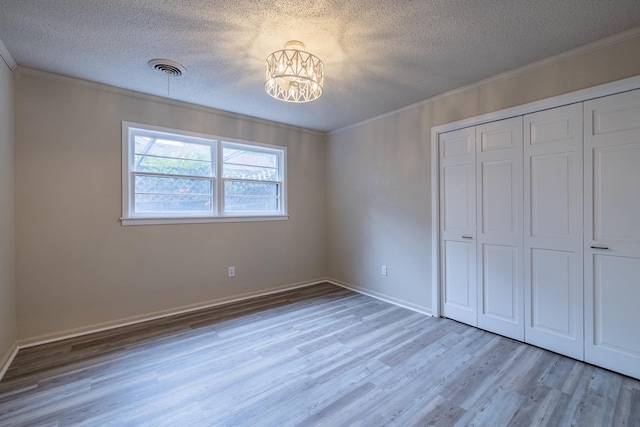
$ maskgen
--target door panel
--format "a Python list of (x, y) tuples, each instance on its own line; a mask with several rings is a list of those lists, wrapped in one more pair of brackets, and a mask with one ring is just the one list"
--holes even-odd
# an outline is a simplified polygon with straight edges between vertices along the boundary
[(503, 160), (499, 161), (487, 162), (482, 163), (481, 181), (482, 189), (482, 233), (501, 233), (512, 234), (515, 232), (514, 227), (514, 197), (513, 180), (514, 170), (516, 167), (513, 160)]
[(444, 188), (444, 212), (443, 210), (444, 231), (464, 233), (475, 228), (475, 207), (474, 200), (470, 200), (469, 196), (474, 190), (474, 169), (473, 165), (464, 165), (444, 166), (443, 169), (442, 183)]
[(593, 363), (640, 379), (640, 310), (637, 305), (640, 298), (640, 193), (638, 186), (640, 177), (640, 89), (585, 102), (585, 164), (590, 166), (585, 169), (585, 360)]
[(480, 142), (477, 147), (476, 156), (477, 215), (478, 315), (478, 327), (519, 340), (524, 340), (524, 330), (522, 236), (523, 213), (522, 208), (522, 116), (476, 127), (476, 140)]
[(583, 195), (582, 104), (575, 104), (527, 115), (524, 119), (524, 182), (525, 320), (525, 341), (579, 359), (583, 359)]
[(553, 143), (570, 140), (582, 137), (582, 127), (580, 122), (575, 123), (573, 119), (572, 110), (582, 106), (579, 104), (575, 104), (564, 111), (565, 107), (556, 108), (548, 111), (555, 111), (551, 115), (546, 112), (536, 113), (525, 116), (525, 131), (529, 131), (529, 138), (525, 137), (525, 142), (531, 145)]
[(476, 325), (476, 291), (475, 268), (475, 245), (468, 242), (450, 241), (444, 241), (444, 247), (443, 256), (444, 260), (443, 295), (443, 312), (444, 316), (472, 325)]
[(513, 286), (516, 281), (517, 270), (516, 261), (516, 248), (512, 247), (484, 244), (482, 258), (483, 262), (482, 269), (483, 273), (482, 282), (483, 314), (487, 317), (508, 321), (514, 323), (518, 323), (517, 314), (517, 294)]
[(640, 115), (640, 103), (628, 96), (623, 105), (616, 106), (593, 109), (593, 135), (603, 135), (613, 133), (619, 134), (624, 131), (632, 131), (640, 129), (640, 123), (637, 122), (637, 119)]
[(576, 309), (575, 287), (572, 282), (575, 268), (573, 264), (574, 258), (570, 252), (541, 249), (531, 249), (531, 287), (532, 327), (557, 336), (575, 338), (576, 319), (571, 315)]
[(516, 148), (515, 145), (518, 142), (521, 131), (517, 125), (511, 126), (502, 126), (509, 120), (482, 125), (483, 128), (480, 132), (480, 151), (484, 152)]
[(622, 353), (636, 358), (640, 358), (640, 340), (631, 339), (637, 332), (640, 317), (636, 314), (638, 309), (637, 305), (640, 300), (640, 288), (637, 284), (640, 279), (640, 258), (599, 255), (594, 255), (594, 316), (595, 320), (594, 339), (596, 345), (609, 350)]
[(476, 234), (475, 139), (475, 130), (471, 128), (442, 134), (439, 137), (440, 167), (440, 193), (441, 273), (440, 277), (442, 293), (442, 315), (477, 327), (477, 300), (476, 251), (474, 238)]
[(560, 153), (558, 154), (531, 156), (530, 161), (531, 172), (529, 181), (531, 192), (531, 235), (535, 237), (568, 237), (571, 231), (569, 226), (571, 219), (570, 193), (574, 178), (572, 174), (572, 153)]
[(475, 137), (467, 132), (457, 133), (459, 132), (452, 132), (450, 133), (441, 135), (440, 144), (440, 151), (442, 158), (449, 160), (456, 157), (462, 157), (475, 154)]
[(633, 210), (633, 198), (629, 196), (638, 193), (640, 181), (640, 144), (626, 144), (625, 145), (601, 147), (593, 149), (594, 161), (594, 235), (596, 240), (636, 242), (640, 240), (640, 212), (637, 208)]

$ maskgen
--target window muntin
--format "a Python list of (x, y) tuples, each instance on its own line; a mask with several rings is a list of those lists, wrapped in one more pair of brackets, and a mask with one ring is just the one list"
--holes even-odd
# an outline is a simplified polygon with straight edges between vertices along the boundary
[[(223, 140), (218, 138), (127, 122), (123, 122), (123, 220), (165, 218), (170, 219), (217, 218), (285, 216), (285, 170), (286, 148), (261, 144)], [(222, 179), (217, 179), (219, 170)]]

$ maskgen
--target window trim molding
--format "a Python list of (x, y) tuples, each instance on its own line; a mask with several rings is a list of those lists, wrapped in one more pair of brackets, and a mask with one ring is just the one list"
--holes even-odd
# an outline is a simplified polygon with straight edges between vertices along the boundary
[(124, 226), (137, 225), (152, 225), (175, 224), (192, 224), (215, 223), (246, 222), (258, 222), (281, 221), (288, 220), (290, 215), (284, 215), (262, 216), (253, 215), (249, 216), (227, 216), (205, 217), (157, 217), (159, 218), (152, 217), (138, 218), (132, 217), (126, 218), (124, 217), (120, 218), (121, 224)]
[[(122, 225), (196, 224), (205, 223), (226, 222), (277, 221), (288, 220), (287, 189), (287, 147), (276, 145), (225, 137), (127, 121), (121, 121), (121, 186), (122, 208), (120, 220)], [(215, 210), (211, 216), (207, 216), (200, 213), (191, 214), (187, 213), (182, 216), (168, 216), (161, 214), (146, 214), (142, 216), (130, 216), (131, 200), (133, 192), (130, 165), (130, 147), (129, 128), (141, 129), (145, 131), (164, 133), (182, 136), (186, 138), (201, 139), (209, 141), (215, 141), (216, 157), (213, 167), (215, 168), (215, 176), (211, 178), (214, 184), (215, 198)], [(280, 162), (281, 182), (281, 195), (280, 200), (281, 208), (279, 212), (272, 214), (257, 212), (245, 214), (225, 214), (223, 209), (224, 203), (224, 191), (223, 186), (224, 180), (221, 176), (223, 162), (222, 151), (224, 143), (235, 144), (266, 151), (279, 150), (278, 158)]]

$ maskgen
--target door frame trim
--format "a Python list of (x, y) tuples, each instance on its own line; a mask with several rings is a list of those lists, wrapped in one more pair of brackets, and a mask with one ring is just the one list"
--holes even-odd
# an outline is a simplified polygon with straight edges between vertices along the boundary
[(439, 318), (442, 312), (441, 307), (441, 299), (440, 244), (439, 185), (439, 162), (438, 139), (440, 134), (451, 131), (532, 113), (544, 110), (585, 101), (618, 93), (634, 90), (640, 88), (640, 75), (628, 78), (576, 91), (537, 101), (437, 126), (431, 127), (431, 225), (432, 231), (431, 254), (432, 315)]

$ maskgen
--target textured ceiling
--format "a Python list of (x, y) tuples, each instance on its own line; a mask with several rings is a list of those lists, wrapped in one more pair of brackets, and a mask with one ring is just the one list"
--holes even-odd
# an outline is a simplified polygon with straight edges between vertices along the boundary
[[(425, 0), (419, 1), (359, 0), (302, 2), (290, 0), (253, 1), (245, 0), (0, 0), (0, 37), (18, 65), (52, 72), (317, 130), (329, 131), (370, 118), (447, 91), (640, 25), (640, 0), (635, 0)], [(325, 62), (325, 93), (319, 100), (305, 104), (288, 104), (272, 99), (263, 89), (264, 59), (291, 39), (303, 40), (309, 50)], [(147, 61), (156, 58), (173, 59), (188, 68), (185, 76), (168, 80), (147, 66)]]

